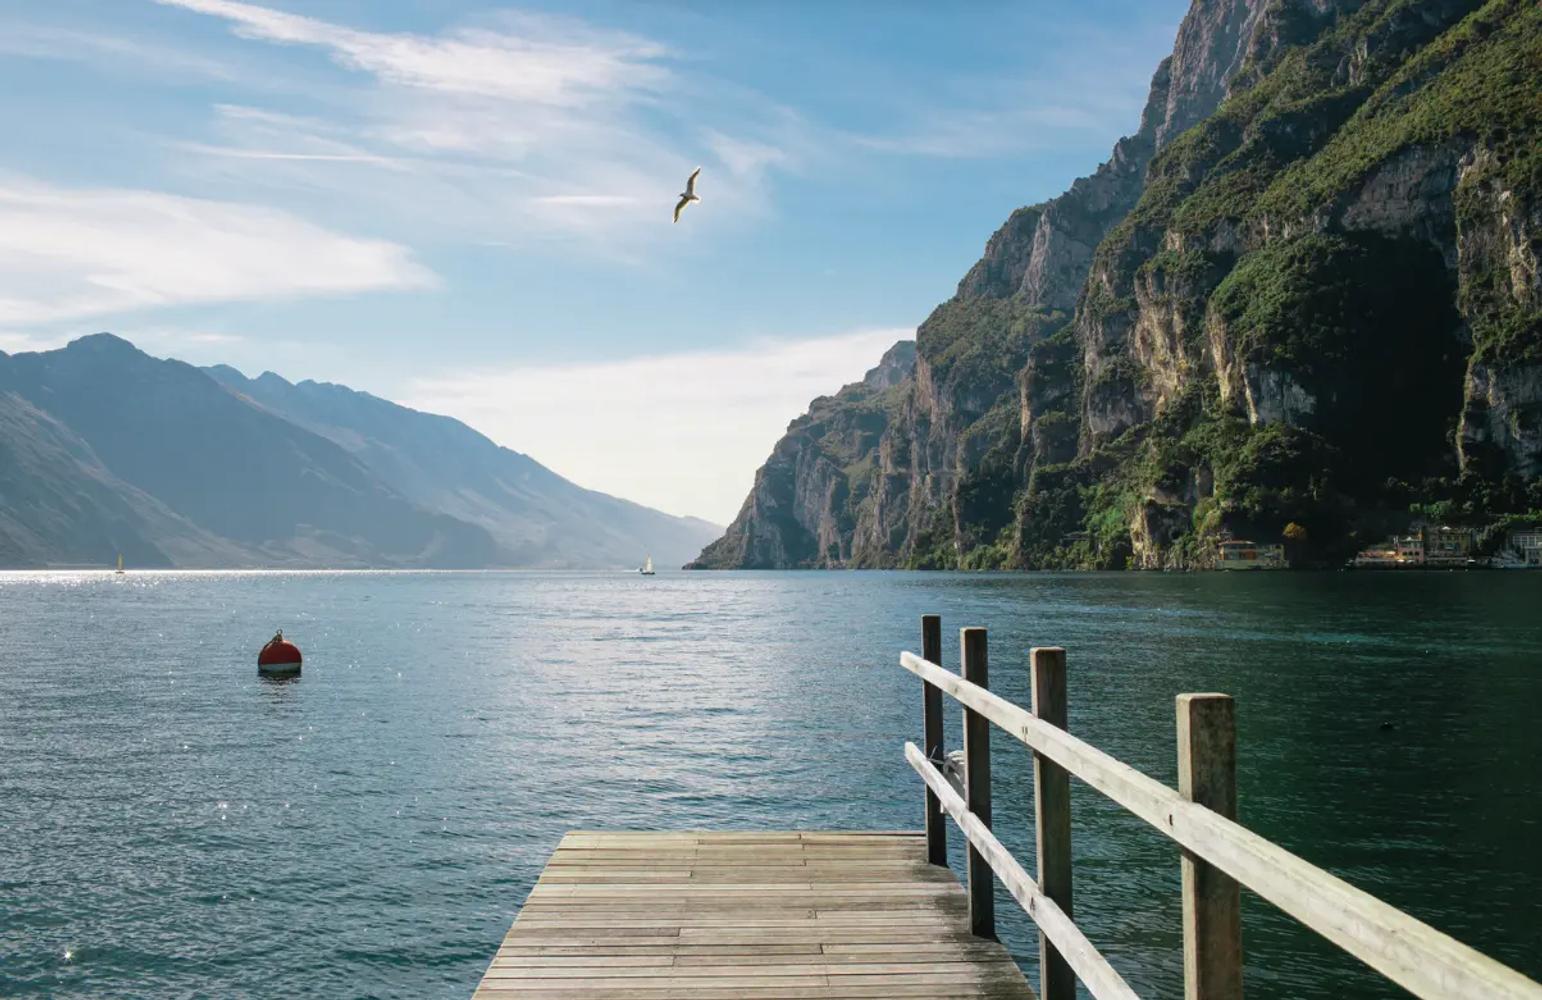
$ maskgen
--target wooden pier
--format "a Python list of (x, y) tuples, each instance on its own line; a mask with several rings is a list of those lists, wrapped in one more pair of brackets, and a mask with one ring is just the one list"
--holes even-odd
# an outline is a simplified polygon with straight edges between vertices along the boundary
[(573, 832), (562, 840), (481, 982), (475, 998), (724, 998), (1032, 998), (1032, 991), (1002, 945), (970, 934), (966, 894), (948, 868), (928, 864), (923, 834), (816, 832), (712, 833)]
[[(941, 667), (941, 620), (929, 614), (922, 619), (922, 654), (901, 653), (899, 665), (921, 679), (923, 749), (906, 742), (903, 756), (923, 781), (922, 832), (573, 832), (562, 840), (477, 989), (477, 998), (740, 998), (1033, 997), (1024, 977), (995, 936), (994, 889), (997, 881), (1039, 927), (1039, 1000), (1075, 1000), (1078, 981), (1095, 1000), (1136, 1000), (1137, 994), (1072, 919), (1071, 779), (1084, 782), (1172, 840), (1181, 877), (1185, 1000), (1243, 1000), (1242, 890), (1246, 888), (1422, 1000), (1542, 1000), (1542, 986), (1237, 824), (1236, 748), (1233, 700), (1223, 694), (1176, 695), (1177, 790), (1113, 758), (1069, 733), (1067, 656), (1059, 647), (1034, 648), (1028, 656), (1032, 711), (991, 694), (985, 629), (961, 630), (959, 673)], [(990, 740), (999, 731), (1032, 751), (1037, 875), (1030, 875), (992, 833)], [(947, 866), (945, 818), (951, 817), (966, 841), (966, 893)], [(943, 695), (963, 706), (962, 750), (944, 750)]]

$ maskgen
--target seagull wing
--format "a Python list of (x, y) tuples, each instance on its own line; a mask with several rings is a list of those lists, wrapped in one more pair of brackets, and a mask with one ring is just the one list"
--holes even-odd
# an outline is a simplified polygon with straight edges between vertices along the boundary
[(675, 207), (673, 215), (673, 221), (677, 224), (684, 208), (691, 200), (688, 195), (682, 197)]
[(689, 176), (687, 183), (685, 193), (687, 197), (695, 197), (695, 186), (697, 178), (701, 171), (702, 167), (697, 167)]

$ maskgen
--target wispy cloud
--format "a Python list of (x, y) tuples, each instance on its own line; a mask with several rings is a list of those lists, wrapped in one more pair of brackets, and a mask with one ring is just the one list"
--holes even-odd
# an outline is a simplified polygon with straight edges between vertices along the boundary
[(418, 379), (407, 387), (405, 405), (458, 417), (495, 439), (530, 453), (577, 482), (676, 513), (695, 514), (724, 524), (732, 519), (753, 481), (753, 471), (768, 455), (793, 415), (803, 412), (812, 398), (838, 390), (843, 374), (858, 378), (895, 342), (913, 335), (911, 330), (879, 329), (797, 341), (764, 342), (737, 349), (645, 356), (606, 362), (518, 367), (498, 371), (452, 374)]
[(536, 202), (550, 205), (581, 206), (600, 208), (607, 208), (635, 203), (637, 199), (630, 196), (618, 195), (592, 195), (572, 194), (570, 195), (555, 195), (537, 196)]
[(180, 148), (188, 152), (207, 156), (254, 160), (333, 163), (359, 163), (398, 169), (408, 169), (411, 163), (403, 159), (362, 152), (304, 152), (231, 147), (189, 142), (178, 144)]
[(616, 32), (597, 32), (572, 22), (523, 16), (515, 22), (527, 29), (523, 32), (461, 29), (439, 37), (365, 31), (233, 0), (156, 0), (163, 4), (228, 19), (243, 36), (284, 43), (319, 46), (343, 66), (371, 73), (389, 82), (435, 91), (564, 106), (613, 99), (617, 92), (638, 92), (658, 86), (668, 77), (667, 71), (653, 62), (667, 53), (658, 43)]
[(624, 254), (617, 240), (658, 230), (687, 171), (702, 161), (716, 213), (698, 226), (720, 225), (763, 213), (769, 200), (767, 172), (797, 168), (791, 148), (803, 141), (796, 116), (768, 100), (683, 76), (678, 55), (654, 40), (553, 15), (508, 12), (434, 33), (370, 31), (235, 0), (156, 0), (160, 4), (224, 20), (239, 37), (275, 45), (313, 48), (350, 74), (365, 77), (317, 94), (306, 114), (230, 105), (216, 105), (213, 139), (177, 145), (201, 158), (183, 166), (190, 176), (213, 160), (228, 179), (280, 197), (303, 193), (363, 212), (456, 238), (538, 244), (553, 234), (593, 237), (584, 246)]
[(140, 70), (149, 69), (164, 75), (191, 76), (228, 81), (240, 78), (239, 70), (228, 63), (176, 46), (121, 34), (72, 29), (7, 20), (0, 23), (0, 55), (33, 59), (64, 60), (76, 62), (89, 61), (96, 65), (107, 63), (122, 63)]
[(190, 198), (142, 190), (65, 188), (14, 176), (0, 176), (0, 324), (18, 326), (193, 303), (340, 294), (433, 286), (435, 277), (398, 244), (335, 233), (284, 211), (246, 204)]

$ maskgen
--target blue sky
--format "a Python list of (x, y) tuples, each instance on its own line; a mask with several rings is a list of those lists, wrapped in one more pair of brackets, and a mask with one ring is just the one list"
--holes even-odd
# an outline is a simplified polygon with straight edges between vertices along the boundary
[[(1147, 84), (1187, 5), (1177, 0), (931, 4), (895, 2), (477, 3), (454, 0), (78, 0), (41, 4), (0, 5), (0, 351), (47, 348), (100, 328), (123, 334), (154, 354), (340, 382), (457, 417), (584, 484), (677, 512), (728, 521), (780, 431), (814, 395), (856, 378), (947, 295), (1012, 208), (1057, 194), (1135, 127)], [(670, 225), (674, 196), (697, 164), (703, 201)]]

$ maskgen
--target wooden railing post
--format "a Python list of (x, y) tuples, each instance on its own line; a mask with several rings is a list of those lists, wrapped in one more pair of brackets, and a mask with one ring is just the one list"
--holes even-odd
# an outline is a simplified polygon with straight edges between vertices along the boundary
[[(1185, 850), (1181, 861), (1185, 989), (1185, 1000), (1239, 1000), (1243, 995), (1239, 883)], [(1184, 694), (1177, 697), (1179, 795), (1226, 818), (1236, 820), (1236, 743), (1233, 699), (1225, 694)]]
[[(964, 707), (964, 750), (966, 766), (966, 803), (969, 811), (975, 815), (988, 830), (991, 825), (990, 721), (976, 711)], [(987, 859), (971, 844), (967, 856), (969, 911), (971, 932), (978, 937), (995, 938), (993, 873)], [(960, 641), (962, 677), (981, 688), (988, 688), (987, 632), (983, 627), (962, 628)]]
[[(1034, 755), (1035, 816), (1039, 887), (1068, 917), (1072, 916), (1072, 870), (1069, 773), (1036, 751)], [(1068, 708), (1065, 649), (1057, 647), (1031, 649), (1032, 713), (1045, 723), (1065, 730), (1068, 725)], [(1076, 976), (1068, 963), (1041, 931), (1039, 936), (1040, 1000), (1076, 1000)]]
[[(923, 681), (924, 751), (928, 759), (941, 762), (944, 754), (944, 734), (942, 694), (936, 687)], [(928, 862), (945, 868), (948, 864), (946, 841), (946, 817), (935, 794), (928, 787), (925, 791), (925, 826)], [(930, 662), (941, 664), (941, 620), (939, 614), (922, 615), (922, 657)]]
[[(975, 735), (975, 721), (992, 723), (1116, 803), (1187, 851), (1183, 870), (1187, 995), (1192, 998), (1231, 1000), (1242, 995), (1239, 884), (1420, 999), (1482, 997), (1486, 1000), (1542, 1000), (1542, 985), (1335, 876), (1236, 823), (1234, 708), (1226, 695), (1184, 695), (1178, 701), (1181, 792), (1149, 776), (940, 665), (906, 651), (900, 655), (901, 666), (959, 702), (965, 708), (966, 744), (974, 753), (963, 793), (912, 744), (905, 753), (962, 829), (966, 838), (995, 860), (1005, 889), (1034, 917), (1037, 899), (1055, 932), (1052, 939), (1094, 995), (1134, 1000), (1106, 969), (1090, 964), (1096, 953), (1061, 911), (1005, 852), (975, 810), (988, 815), (989, 801), (965, 801), (972, 787), (988, 792), (988, 758)], [(978, 660), (984, 681), (984, 632), (972, 641), (965, 630), (964, 661)], [(976, 876), (978, 857), (971, 851), (971, 888), (984, 885)]]

